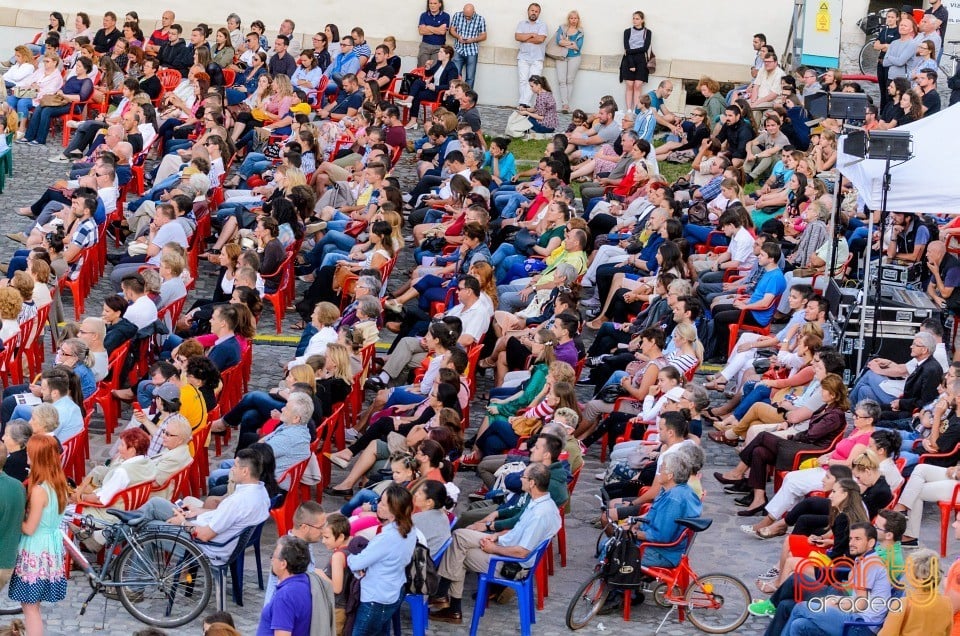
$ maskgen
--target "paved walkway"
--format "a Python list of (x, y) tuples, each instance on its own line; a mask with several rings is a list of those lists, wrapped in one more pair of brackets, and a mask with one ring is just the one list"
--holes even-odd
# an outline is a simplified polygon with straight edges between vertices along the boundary
[[(703, 514), (714, 519), (713, 527), (699, 538), (691, 561), (700, 573), (723, 572), (736, 575), (751, 588), (754, 577), (776, 563), (779, 541), (762, 542), (739, 532), (741, 519), (732, 514), (737, 510), (712, 477), (712, 470), (734, 465), (736, 458), (730, 448), (706, 441), (707, 469), (703, 480), (707, 493)], [(593, 556), (597, 533), (588, 523), (598, 512), (596, 496), (599, 484), (593, 477), (602, 469), (595, 450), (590, 452), (574, 498), (572, 512), (566, 519), (568, 538), (568, 566), (558, 569), (550, 581), (550, 593), (545, 610), (539, 613), (535, 633), (543, 636), (568, 633), (564, 623), (565, 609), (574, 591), (596, 563)], [(90, 634), (105, 629), (110, 634), (130, 633), (145, 627), (128, 615), (116, 601), (94, 600), (85, 616), (79, 616), (79, 609), (89, 590), (81, 575), (74, 572), (65, 602), (43, 608), (50, 634)], [(63, 166), (46, 162), (46, 158), (60, 149), (54, 140), (47, 148), (15, 144), (15, 173), (0, 198), (0, 225), (6, 233), (22, 229), (27, 223), (14, 210), (33, 201), (47, 185), (64, 175)], [(597, 633), (601, 622), (606, 634), (652, 634), (666, 611), (648, 603), (635, 609), (631, 623), (625, 625), (618, 616), (609, 616), (590, 624), (583, 633)], [(246, 561), (244, 607), (237, 607), (229, 600), (227, 609), (234, 614), (242, 634), (254, 634), (262, 603), (262, 595), (256, 588), (255, 560), (249, 554)], [(251, 387), (263, 390), (276, 385), (278, 377), (275, 361), (291, 357), (291, 347), (257, 344)], [(481, 634), (510, 633), (518, 630), (517, 605), (491, 606), (481, 624)], [(501, 132), (510, 110), (482, 108), (487, 134)], [(922, 538), (925, 544), (935, 548), (938, 544), (937, 514), (929, 507)], [(190, 298), (208, 296), (216, 278), (212, 266), (203, 264), (197, 292)], [(103, 280), (87, 299), (87, 313), (98, 314), (103, 297), (110, 291)], [(672, 635), (699, 633), (687, 623), (679, 624), (673, 615), (660, 632)], [(262, 547), (264, 566), (269, 567), (269, 556), (276, 538), (272, 523), (265, 530)], [(92, 462), (100, 463), (108, 453), (101, 436), (96, 434), (92, 436)], [(750, 618), (736, 634), (760, 634), (767, 624), (764, 619)], [(432, 623), (429, 634), (464, 634), (469, 629)], [(17, 246), (0, 236), (0, 260), (6, 261)], [(479, 484), (472, 473), (462, 475), (462, 492), (470, 493)], [(260, 333), (274, 334), (272, 312), (268, 309)], [(407, 186), (411, 173), (409, 159), (405, 158), (399, 171)], [(200, 626), (198, 620), (177, 633), (196, 633)], [(325, 497), (324, 508), (334, 510), (341, 501)], [(468, 597), (465, 603), (465, 621), (469, 621), (473, 603)], [(472, 410), (476, 426), (483, 407), (478, 402)], [(956, 542), (950, 539), (950, 560), (957, 555)], [(284, 333), (291, 333), (291, 318), (286, 319)], [(481, 379), (481, 391), (489, 384), (489, 378)], [(474, 589), (472, 579), (468, 582), (467, 595)], [(72, 318), (72, 307), (67, 300), (67, 314)]]

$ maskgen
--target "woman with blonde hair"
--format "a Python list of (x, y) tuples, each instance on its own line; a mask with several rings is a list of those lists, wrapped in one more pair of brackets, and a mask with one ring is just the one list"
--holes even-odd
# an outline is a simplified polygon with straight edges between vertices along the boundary
[[(257, 133), (256, 128), (263, 128), (266, 134), (288, 136), (291, 131), (291, 125), (294, 120), (291, 108), (297, 100), (294, 94), (294, 90), (289, 76), (280, 73), (273, 77), (271, 82), (272, 92), (255, 108), (250, 112), (251, 120), (239, 117), (232, 136), (236, 141), (237, 147), (246, 146), (251, 150), (257, 139)], [(238, 135), (236, 129), (243, 124), (242, 133)]]
[(340, 319), (340, 312), (337, 306), (329, 302), (321, 302), (315, 307), (312, 318), (313, 326), (318, 330), (310, 339), (303, 354), (295, 358), (288, 363), (288, 369), (303, 363), (313, 355), (324, 355), (329, 344), (338, 342), (338, 332), (332, 327)]
[(575, 79), (580, 66), (584, 35), (581, 18), (578, 10), (572, 10), (567, 13), (565, 24), (558, 28), (554, 36), (555, 43), (566, 50), (566, 56), (555, 60), (559, 86), (558, 91), (563, 113), (568, 113), (573, 92)]
[(341, 343), (330, 343), (327, 348), (324, 365), (317, 374), (316, 387), (316, 395), (322, 408), (322, 417), (329, 417), (336, 405), (341, 403), (347, 398), (351, 391), (353, 382), (353, 376), (350, 353), (350, 347)]

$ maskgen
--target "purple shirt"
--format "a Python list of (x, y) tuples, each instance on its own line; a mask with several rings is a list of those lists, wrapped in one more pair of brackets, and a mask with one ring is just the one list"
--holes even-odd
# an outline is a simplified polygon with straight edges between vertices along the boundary
[(571, 339), (565, 343), (558, 345), (555, 349), (556, 360), (570, 364), (570, 366), (575, 368), (578, 361), (578, 353), (575, 342)]
[(286, 579), (278, 584), (276, 591), (270, 601), (263, 609), (257, 631), (257, 636), (272, 636), (275, 630), (287, 631), (296, 636), (309, 636), (312, 613), (312, 603), (309, 579), (306, 574), (297, 574)]

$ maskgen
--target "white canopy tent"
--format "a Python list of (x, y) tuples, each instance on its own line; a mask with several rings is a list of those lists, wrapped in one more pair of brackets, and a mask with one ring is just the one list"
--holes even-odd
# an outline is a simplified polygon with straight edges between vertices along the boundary
[[(960, 105), (955, 105), (933, 115), (895, 130), (911, 132), (913, 142), (913, 159), (904, 163), (892, 162), (890, 187), (886, 205), (887, 211), (960, 214), (960, 149), (956, 141), (960, 135)], [(881, 189), (886, 162), (877, 159), (863, 160), (843, 152), (844, 135), (841, 140), (837, 165), (842, 175), (850, 180), (867, 206), (875, 211), (881, 209)]]
[[(933, 115), (895, 130), (911, 132), (913, 158), (906, 162), (891, 162), (890, 183), (885, 209), (889, 212), (912, 212), (934, 214), (960, 214), (960, 179), (957, 175), (960, 164), (960, 155), (951, 143), (960, 131), (960, 103)], [(867, 207), (873, 210), (882, 210), (882, 186), (887, 161), (875, 159), (864, 160), (844, 152), (845, 136), (841, 136), (837, 164), (840, 173), (850, 181)], [(864, 281), (870, 281), (872, 241), (868, 241)], [(864, 287), (860, 298), (861, 316), (865, 316), (870, 294)], [(860, 320), (859, 342), (865, 343), (866, 320)], [(858, 352), (857, 371), (861, 369), (865, 352), (862, 347)], [(868, 227), (868, 237), (873, 235), (874, 223), (871, 214)]]

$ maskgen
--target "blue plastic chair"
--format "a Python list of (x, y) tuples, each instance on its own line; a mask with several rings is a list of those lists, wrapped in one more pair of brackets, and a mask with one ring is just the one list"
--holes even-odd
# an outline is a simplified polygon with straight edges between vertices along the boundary
[[(221, 564), (215, 564), (211, 562), (211, 568), (216, 579), (217, 607), (218, 611), (225, 611), (226, 601), (226, 574), (228, 570), (232, 571), (233, 566), (245, 551), (253, 536), (262, 530), (263, 523), (256, 526), (249, 526), (245, 528), (235, 537), (223, 542), (197, 542), (195, 543), (221, 547), (226, 546), (236, 538), (237, 542), (233, 551), (225, 563)], [(234, 602), (242, 607), (242, 583), (235, 574), (232, 579), (232, 589)]]
[[(429, 618), (429, 608), (427, 598), (423, 595), (406, 594), (403, 601), (410, 606), (412, 629), (412, 636), (425, 636)], [(451, 535), (441, 546), (432, 558), (435, 566), (439, 567), (442, 557), (453, 541)], [(392, 620), (394, 636), (401, 636), (401, 620), (399, 607), (394, 614)]]
[[(531, 625), (536, 622), (536, 608), (534, 598), (535, 573), (552, 539), (546, 539), (534, 549), (533, 554), (525, 558), (495, 556), (491, 558), (487, 572), (479, 574), (476, 606), (472, 618), (470, 636), (476, 636), (481, 618), (485, 612), (487, 601), (487, 588), (489, 584), (496, 584), (514, 589), (518, 599), (520, 618), (520, 636), (531, 636)], [(531, 557), (534, 559), (526, 577), (520, 580), (515, 580), (500, 578), (496, 575), (497, 565), (501, 563), (515, 563), (522, 564), (529, 561)]]
[(254, 549), (254, 555), (257, 569), (258, 583), (259, 590), (265, 590), (263, 576), (261, 550), (261, 539), (262, 531), (265, 521), (257, 526), (244, 547), (244, 550), (239, 553), (236, 558), (230, 565), (233, 600), (239, 606), (243, 606), (242, 594), (243, 576), (245, 556), (246, 549), (252, 546)]

